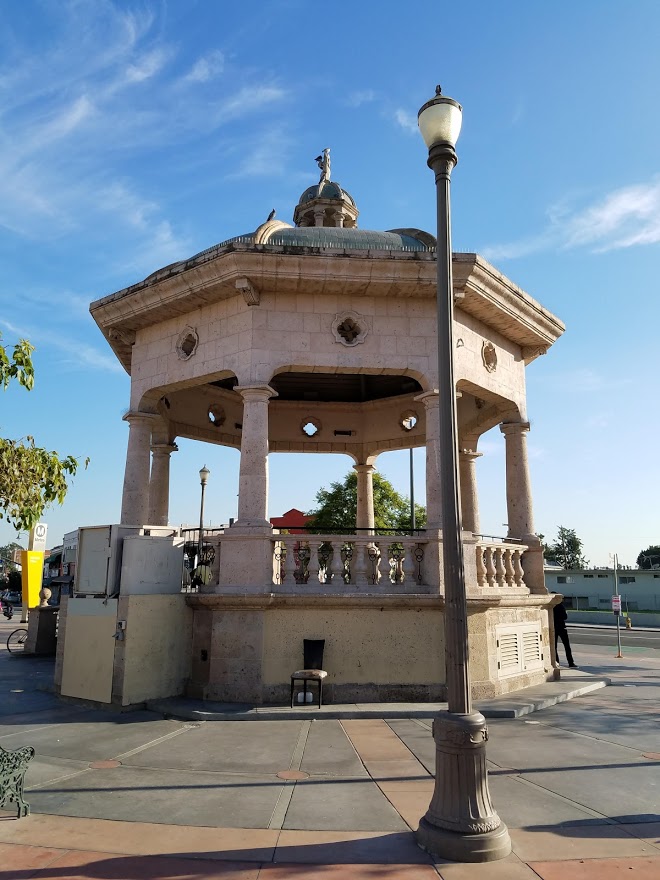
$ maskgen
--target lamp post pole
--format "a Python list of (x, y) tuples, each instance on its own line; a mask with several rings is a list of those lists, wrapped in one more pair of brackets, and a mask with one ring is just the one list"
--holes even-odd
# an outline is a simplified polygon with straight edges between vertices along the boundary
[(416, 513), (415, 506), (414, 483), (414, 469), (413, 448), (411, 447), (409, 452), (410, 460), (409, 458), (410, 474), (410, 496), (411, 518), (411, 531), (413, 536), (416, 529)]
[(206, 486), (210, 472), (204, 464), (203, 468), (199, 471), (201, 490), (200, 515), (199, 533), (197, 567), (202, 566), (203, 534), (204, 501)]
[(492, 806), (487, 780), (486, 745), (488, 734), (485, 718), (472, 707), (469, 670), (467, 608), (458, 472), (457, 423), (453, 355), (453, 290), (450, 215), (450, 175), (457, 161), (455, 145), (460, 131), (462, 108), (455, 100), (442, 96), (438, 85), (435, 96), (419, 110), (419, 127), (429, 150), (428, 165), (434, 171), (437, 190), (437, 316), (439, 415), (440, 426), (439, 441), (442, 524), (442, 546), (445, 600), (445, 660), (448, 709), (434, 718), (433, 733), (436, 745), (436, 775), (434, 792), (428, 811), (420, 821), (417, 839), (421, 847), (436, 856), (458, 862), (484, 862), (506, 857), (512, 849), (507, 829)]

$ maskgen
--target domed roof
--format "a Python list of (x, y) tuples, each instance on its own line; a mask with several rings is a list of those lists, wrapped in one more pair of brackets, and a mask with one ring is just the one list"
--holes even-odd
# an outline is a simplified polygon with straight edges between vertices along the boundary
[(353, 228), (329, 227), (290, 227), (275, 230), (265, 238), (263, 243), (267, 245), (322, 248), (336, 248), (350, 250), (419, 251), (430, 251), (429, 243), (410, 233), (417, 230), (376, 231)]
[(355, 206), (355, 202), (351, 195), (346, 191), (335, 181), (326, 181), (323, 183), (316, 184), (308, 188), (302, 193), (298, 204), (302, 205), (317, 199), (335, 200), (345, 202)]

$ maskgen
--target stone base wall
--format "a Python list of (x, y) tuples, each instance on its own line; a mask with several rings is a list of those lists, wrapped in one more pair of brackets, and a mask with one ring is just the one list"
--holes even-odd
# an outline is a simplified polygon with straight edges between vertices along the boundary
[[(218, 701), (263, 704), (285, 704), (289, 701), (291, 673), (303, 667), (303, 639), (326, 639), (323, 668), (329, 673), (324, 683), (324, 703), (374, 702), (424, 702), (445, 700), (443, 598), (436, 596), (340, 597), (267, 596), (207, 596), (188, 599), (194, 606), (192, 674), (185, 693), (192, 697)], [(468, 627), (474, 699), (484, 699), (540, 683), (553, 677), (548, 628), (547, 597), (516, 597), (509, 597), (509, 606), (501, 599), (470, 602)], [(503, 676), (498, 668), (497, 626), (536, 626), (540, 632), (542, 660), (534, 668)]]
[[(471, 677), (473, 698), (477, 700), (513, 692), (527, 687), (531, 687), (553, 679), (554, 675), (549, 631), (548, 606), (553, 596), (534, 596), (533, 604), (526, 605), (522, 601), (519, 605), (470, 611), (468, 621)], [(497, 627), (502, 626), (521, 627), (525, 625), (538, 625), (541, 635), (542, 663), (536, 668), (511, 675), (503, 675), (498, 667)]]

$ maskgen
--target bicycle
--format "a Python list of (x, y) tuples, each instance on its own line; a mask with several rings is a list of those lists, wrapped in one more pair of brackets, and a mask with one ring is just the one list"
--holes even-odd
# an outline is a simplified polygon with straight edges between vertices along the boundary
[(20, 628), (13, 631), (7, 638), (7, 650), (11, 653), (19, 653), (23, 652), (25, 643), (27, 639), (28, 630), (24, 628)]

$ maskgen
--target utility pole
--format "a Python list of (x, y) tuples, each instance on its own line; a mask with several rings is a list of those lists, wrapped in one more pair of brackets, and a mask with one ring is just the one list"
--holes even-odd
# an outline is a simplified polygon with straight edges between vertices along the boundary
[(617, 639), (617, 653), (614, 658), (622, 658), (621, 647), (620, 622), (620, 601), (619, 594), (618, 571), (618, 558), (617, 554), (613, 554), (614, 568), (614, 595), (618, 598), (618, 602), (614, 603), (615, 607), (614, 612), (616, 615)]

